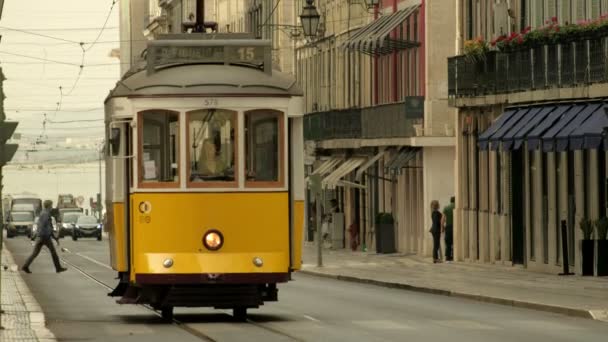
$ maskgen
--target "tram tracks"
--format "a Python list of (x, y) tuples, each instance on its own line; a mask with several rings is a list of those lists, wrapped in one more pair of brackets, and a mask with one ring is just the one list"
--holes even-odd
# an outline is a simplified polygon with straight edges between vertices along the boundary
[[(218, 342), (220, 341), (191, 326), (190, 323), (185, 323), (176, 318), (172, 318), (172, 324), (190, 334), (204, 341), (213, 342)], [(104, 288), (107, 290), (112, 291), (114, 287), (112, 287), (89, 272), (88, 272), (82, 267), (62, 256), (60, 256), (61, 261), (68, 265), (86, 278)], [(273, 334), (275, 334), (292, 341), (303, 342), (306, 340), (291, 335), (278, 329), (272, 328), (250, 319), (246, 319), (245, 323)], [(102, 267), (111, 269), (110, 266), (92, 258), (79, 253), (72, 253), (69, 249), (65, 248), (61, 250), (66, 254), (77, 257)], [(140, 305), (158, 317), (162, 317), (160, 312), (159, 312), (148, 305)], [(229, 316), (233, 316), (228, 311), (222, 310), (217, 310)]]

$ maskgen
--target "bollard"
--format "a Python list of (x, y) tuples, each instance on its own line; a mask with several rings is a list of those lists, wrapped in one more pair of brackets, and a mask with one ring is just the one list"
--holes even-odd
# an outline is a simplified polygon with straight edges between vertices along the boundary
[(563, 273), (558, 274), (560, 275), (572, 275), (575, 273), (570, 273), (569, 268), (568, 242), (567, 229), (567, 225), (566, 220), (562, 220), (561, 223), (562, 246), (562, 252), (563, 258), (562, 256)]

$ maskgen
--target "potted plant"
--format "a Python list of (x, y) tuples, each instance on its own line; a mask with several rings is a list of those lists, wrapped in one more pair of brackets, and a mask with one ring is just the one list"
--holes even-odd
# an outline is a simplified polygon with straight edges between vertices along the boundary
[(596, 276), (608, 276), (608, 241), (606, 238), (608, 234), (608, 217), (603, 217), (595, 222), (597, 237), (595, 250), (596, 254)]
[(376, 217), (375, 238), (376, 236), (376, 253), (395, 253), (395, 246), (394, 219), (391, 213), (378, 213)]
[(594, 226), (592, 221), (586, 218), (582, 218), (580, 222), (580, 228), (583, 233), (583, 238), (580, 242), (582, 270), (582, 276), (594, 276), (594, 252), (595, 242), (591, 239), (593, 234)]

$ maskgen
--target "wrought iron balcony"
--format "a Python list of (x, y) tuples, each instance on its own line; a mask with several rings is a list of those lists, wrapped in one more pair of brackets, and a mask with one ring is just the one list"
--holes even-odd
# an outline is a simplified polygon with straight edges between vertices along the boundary
[(304, 119), (304, 131), (305, 139), (317, 141), (340, 139), (370, 139), (416, 137), (416, 125), (423, 126), (424, 98), (420, 97), (411, 97), (403, 102), (368, 107), (360, 109), (337, 110), (307, 114)]
[(484, 96), (553, 88), (566, 88), (608, 82), (608, 37), (600, 37), (592, 39), (552, 45), (544, 45), (533, 48), (507, 52), (491, 51), (482, 58), (475, 59), (467, 56), (459, 56), (448, 58), (448, 91), (451, 98)]

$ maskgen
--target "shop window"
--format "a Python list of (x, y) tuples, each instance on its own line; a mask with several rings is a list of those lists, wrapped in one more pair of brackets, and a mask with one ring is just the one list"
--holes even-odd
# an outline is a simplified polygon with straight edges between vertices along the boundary
[(165, 111), (148, 111), (140, 114), (141, 151), (142, 153), (140, 165), (140, 182), (144, 185), (154, 183), (177, 183), (179, 180), (179, 163), (178, 159), (179, 151), (179, 118), (178, 113)]
[(247, 186), (282, 186), (282, 175), (283, 143), (283, 114), (279, 112), (266, 110), (247, 112), (245, 115), (245, 143), (246, 163), (245, 168), (246, 180)]
[(207, 186), (219, 182), (224, 186), (231, 182), (236, 182), (235, 170), (236, 152), (235, 132), (236, 126), (236, 113), (231, 111), (211, 109), (188, 113), (188, 147), (189, 169), (189, 182), (191, 186)]

